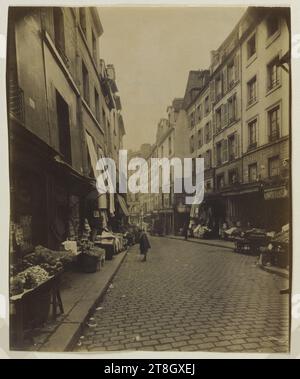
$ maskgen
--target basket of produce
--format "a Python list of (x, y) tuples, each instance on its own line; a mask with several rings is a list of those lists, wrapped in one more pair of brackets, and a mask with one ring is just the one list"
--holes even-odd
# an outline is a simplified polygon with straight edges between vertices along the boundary
[(94, 244), (90, 241), (86, 239), (82, 239), (80, 242), (80, 247), (81, 253), (77, 256), (78, 264), (80, 268), (80, 270), (86, 273), (93, 273), (100, 269), (100, 262), (102, 259), (104, 255), (104, 253), (103, 249), (94, 246)]
[[(10, 287), (10, 295), (12, 300), (17, 301), (23, 301), (23, 312), (24, 328), (34, 328), (44, 323), (48, 318), (51, 300), (51, 287), (46, 285), (50, 278), (48, 272), (38, 265), (32, 266), (20, 272), (11, 278)], [(30, 296), (34, 292), (34, 296)]]

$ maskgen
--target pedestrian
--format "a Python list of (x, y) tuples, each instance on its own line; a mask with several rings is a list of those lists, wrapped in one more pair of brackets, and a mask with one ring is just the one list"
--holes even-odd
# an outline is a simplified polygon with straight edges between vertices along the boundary
[(187, 222), (184, 224), (183, 233), (184, 237), (186, 241), (188, 240), (189, 228), (189, 222)]
[(145, 262), (147, 257), (148, 250), (151, 249), (151, 246), (147, 235), (144, 230), (140, 230), (139, 245), (140, 243), (140, 252), (143, 257), (142, 262)]

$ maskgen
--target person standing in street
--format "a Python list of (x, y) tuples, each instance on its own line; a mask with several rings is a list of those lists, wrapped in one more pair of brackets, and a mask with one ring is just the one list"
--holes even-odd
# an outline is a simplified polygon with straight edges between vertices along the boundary
[(187, 222), (184, 224), (183, 233), (185, 240), (186, 241), (188, 240), (189, 228), (189, 223)]
[(143, 257), (142, 262), (145, 262), (147, 258), (147, 254), (149, 249), (151, 249), (151, 246), (147, 235), (144, 230), (140, 230), (140, 237), (139, 241), (140, 247), (140, 252)]

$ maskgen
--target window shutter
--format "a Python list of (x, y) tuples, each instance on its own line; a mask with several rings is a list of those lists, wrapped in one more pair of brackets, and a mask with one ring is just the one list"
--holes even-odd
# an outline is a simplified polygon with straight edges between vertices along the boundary
[(225, 66), (225, 68), (223, 70), (223, 93), (224, 95), (227, 91), (227, 66)]
[(238, 158), (239, 154), (239, 135), (237, 134), (235, 134), (235, 158)]
[(228, 142), (226, 138), (224, 141), (223, 139), (222, 146), (222, 163), (227, 162), (228, 160)]
[(216, 131), (216, 118), (215, 111), (212, 116), (212, 126), (213, 132), (215, 135)]
[(240, 55), (236, 54), (234, 59), (235, 73), (235, 80), (238, 81), (239, 79), (239, 56)]
[(217, 150), (216, 145), (213, 145), (213, 158), (212, 167), (216, 167), (217, 163)]
[(215, 101), (215, 80), (212, 80), (210, 83), (210, 95), (211, 103), (214, 103)]
[(234, 118), (237, 120), (239, 118), (239, 114), (240, 114), (238, 106), (237, 96), (235, 93), (233, 101), (234, 105)]
[(221, 128), (222, 130), (225, 126), (225, 106), (223, 105), (221, 105)]
[(224, 122), (225, 128), (228, 124), (228, 104), (226, 104), (228, 103), (224, 104)]

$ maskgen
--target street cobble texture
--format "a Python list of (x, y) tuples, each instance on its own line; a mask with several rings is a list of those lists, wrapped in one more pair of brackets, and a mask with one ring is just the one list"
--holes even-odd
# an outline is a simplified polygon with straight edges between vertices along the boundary
[(74, 351), (108, 351), (131, 350), (160, 351), (194, 351), (288, 353), (289, 317), (288, 295), (280, 295), (279, 290), (287, 287), (287, 280), (260, 270), (256, 265), (256, 258), (235, 253), (227, 249), (162, 238), (150, 238), (152, 248), (149, 253), (147, 262), (142, 262), (137, 245), (131, 249), (115, 278), (84, 331)]

